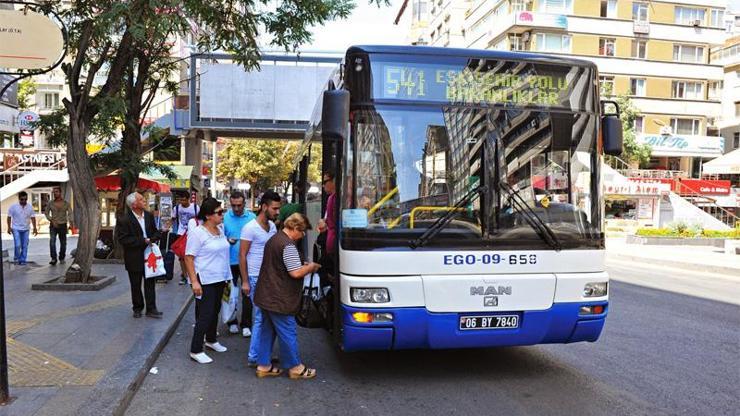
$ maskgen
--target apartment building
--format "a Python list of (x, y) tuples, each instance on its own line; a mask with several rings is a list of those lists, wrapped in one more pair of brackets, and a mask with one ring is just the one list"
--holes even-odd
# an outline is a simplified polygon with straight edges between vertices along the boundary
[[(640, 1), (624, 0), (432, 0), (426, 5), (427, 16), (416, 20), (427, 25), (416, 24), (414, 36), (425, 44), (476, 49), (494, 49), (562, 54), (594, 61), (598, 65), (603, 96), (626, 95), (641, 112), (634, 126), (639, 141), (653, 146), (652, 168), (681, 172), (698, 177), (702, 161), (720, 156), (725, 149), (718, 122), (722, 109), (722, 89), (725, 73), (722, 65), (710, 60), (710, 49), (724, 44), (734, 21), (730, 16), (726, 17), (727, 0)], [(454, 28), (445, 28), (446, 15), (454, 23), (454, 11), (465, 7), (462, 37), (446, 36), (447, 32), (454, 33)], [(438, 29), (441, 22), (443, 31), (441, 36)]]

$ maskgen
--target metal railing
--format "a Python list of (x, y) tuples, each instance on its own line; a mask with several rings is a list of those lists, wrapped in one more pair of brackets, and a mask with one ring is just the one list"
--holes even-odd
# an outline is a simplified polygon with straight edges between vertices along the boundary
[(625, 176), (631, 178), (658, 179), (669, 179), (674, 180), (680, 178), (688, 178), (689, 174), (684, 171), (661, 170), (647, 169), (627, 169), (623, 170), (617, 170)]
[(677, 180), (675, 193), (682, 197), (718, 220), (732, 228), (734, 228), (740, 224), (740, 220), (735, 214), (720, 206), (716, 203), (716, 199), (710, 197), (702, 194), (690, 187)]
[(0, 187), (7, 185), (34, 171), (41, 170), (61, 170), (66, 168), (66, 156), (62, 153), (61, 159), (54, 162), (40, 162), (32, 160), (26, 160), (12, 165), (7, 169), (0, 172)]

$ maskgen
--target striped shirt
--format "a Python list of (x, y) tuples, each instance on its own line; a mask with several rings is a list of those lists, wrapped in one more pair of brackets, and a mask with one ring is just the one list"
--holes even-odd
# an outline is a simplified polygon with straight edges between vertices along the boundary
[(302, 265), (301, 259), (297, 249), (294, 244), (289, 244), (284, 247), (283, 253), (283, 261), (288, 272), (290, 272), (299, 269)]

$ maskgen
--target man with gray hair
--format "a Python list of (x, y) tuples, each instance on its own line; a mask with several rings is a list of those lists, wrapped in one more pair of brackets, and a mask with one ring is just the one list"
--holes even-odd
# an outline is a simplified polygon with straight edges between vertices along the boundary
[[(162, 318), (162, 313), (157, 310), (155, 295), (155, 279), (144, 279), (144, 252), (148, 245), (154, 244), (160, 239), (160, 233), (155, 225), (153, 216), (145, 210), (147, 204), (143, 196), (138, 193), (132, 193), (125, 198), (128, 208), (121, 218), (117, 220), (115, 234), (118, 241), (124, 249), (124, 263), (129, 276), (133, 308), (133, 318), (140, 318), (145, 307), (147, 317)], [(141, 291), (142, 279), (144, 283), (144, 297)]]

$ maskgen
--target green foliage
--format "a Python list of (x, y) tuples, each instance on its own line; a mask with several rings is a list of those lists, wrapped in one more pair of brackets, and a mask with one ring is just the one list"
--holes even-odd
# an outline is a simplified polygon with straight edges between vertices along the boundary
[(641, 144), (637, 142), (634, 130), (634, 121), (636, 117), (640, 115), (639, 111), (632, 103), (629, 97), (623, 96), (618, 96), (613, 99), (619, 104), (620, 110), (620, 118), (623, 128), (623, 152), (620, 157), (623, 160), (628, 163), (632, 163), (637, 162), (641, 167), (645, 167), (650, 160), (651, 152), (651, 147), (645, 144)]
[(35, 81), (31, 78), (27, 78), (20, 81), (18, 87), (18, 92), (17, 96), (19, 109), (24, 110), (28, 109), (30, 106), (30, 98), (34, 96), (37, 91), (37, 87)]
[(218, 157), (217, 175), (219, 179), (227, 181), (234, 179), (247, 182), (257, 189), (263, 190), (280, 184), (287, 180), (293, 169), (292, 163), (299, 146), (294, 142), (275, 140), (235, 140), (227, 144)]
[(636, 236), (649, 237), (663, 237), (686, 238), (713, 238), (740, 239), (740, 228), (736, 228), (732, 230), (705, 230), (696, 224), (692, 226), (682, 222), (670, 224), (667, 228), (641, 228), (636, 231)]

